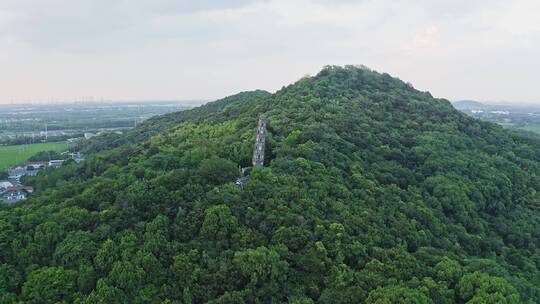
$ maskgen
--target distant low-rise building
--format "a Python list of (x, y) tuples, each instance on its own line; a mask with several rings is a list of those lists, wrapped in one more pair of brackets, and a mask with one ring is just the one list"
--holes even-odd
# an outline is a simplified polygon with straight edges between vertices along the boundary
[(29, 162), (22, 164), (26, 166), (27, 170), (36, 170), (43, 169), (47, 166), (48, 162), (44, 161), (39, 161), (35, 162)]
[(0, 180), (0, 190), (1, 188), (6, 189), (12, 187), (13, 187), (13, 183), (7, 180)]
[(6, 188), (0, 188), (0, 202), (14, 203), (15, 202), (22, 201), (27, 199), (29, 194), (33, 193), (34, 190), (32, 186), (25, 186), (20, 184), (20, 183), (8, 181), (13, 185)]
[(48, 162), (44, 161), (30, 162), (22, 163), (8, 169), (9, 179), (13, 179), (18, 181), (22, 176), (36, 176), (40, 170), (50, 167), (57, 168), (61, 166), (64, 160), (52, 160)]
[(8, 169), (8, 173), (9, 179), (19, 181), (22, 176), (36, 176), (41, 169), (45, 168), (47, 163), (45, 162), (34, 162), (30, 163), (24, 163)]
[(33, 187), (31, 186), (27, 186), (19, 184), (17, 184), (13, 186), (8, 188), (7, 190), (10, 191), (24, 191), (28, 193), (33, 193)]
[(48, 162), (48, 167), (55, 168), (59, 168), (64, 164), (62, 163), (66, 160), (52, 160)]
[(75, 162), (79, 163), (85, 160), (85, 156), (80, 152), (76, 152), (70, 153), (72, 152), (68, 153), (67, 153)]
[(18, 182), (19, 182), (21, 177), (27, 175), (33, 176), (37, 175), (38, 171), (39, 170), (28, 170), (24, 167), (18, 166), (17, 167), (13, 167), (9, 169), (8, 170), (9, 179), (15, 180)]
[(10, 190), (5, 191), (0, 197), (3, 200), (8, 203), (13, 203), (27, 199), (27, 193), (24, 191), (12, 189), (8, 189)]
[(49, 160), (51, 161), (28, 162), (19, 164), (8, 169), (8, 180), (0, 180), (0, 201), (14, 202), (27, 199), (28, 194), (32, 193), (34, 189), (30, 186), (25, 186), (21, 184), (21, 177), (26, 176), (36, 176), (42, 169), (49, 168), (60, 168), (66, 160)]
[(491, 111), (488, 113), (499, 115), (508, 115), (511, 113), (508, 111), (494, 110), (496, 111)]

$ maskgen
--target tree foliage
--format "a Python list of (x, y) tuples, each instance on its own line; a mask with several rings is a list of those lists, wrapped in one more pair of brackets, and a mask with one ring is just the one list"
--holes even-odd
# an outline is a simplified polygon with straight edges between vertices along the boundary
[[(155, 118), (131, 131), (125, 138), (91, 143), (87, 151), (97, 151), (80, 164), (71, 163), (56, 170), (47, 170), (30, 180), (36, 187), (36, 195), (25, 203), (0, 207), (0, 303), (13, 303), (345, 303), (540, 303), (540, 213), (540, 140), (507, 131), (496, 125), (469, 118), (453, 109), (449, 102), (416, 90), (397, 79), (359, 67), (327, 67), (314, 77), (306, 77), (272, 95), (261, 91), (243, 93), (197, 109)], [(241, 167), (249, 167), (255, 136), (255, 127), (261, 114), (269, 119), (265, 168), (252, 168), (243, 189), (234, 184)]]

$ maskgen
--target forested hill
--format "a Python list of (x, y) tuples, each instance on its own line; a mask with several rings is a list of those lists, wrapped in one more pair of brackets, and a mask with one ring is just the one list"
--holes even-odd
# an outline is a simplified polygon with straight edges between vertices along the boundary
[(262, 90), (251, 91), (243, 92), (214, 101), (188, 111), (184, 111), (159, 115), (146, 120), (135, 128), (131, 129), (125, 134), (105, 133), (88, 141), (82, 143), (82, 150), (86, 153), (93, 153), (117, 147), (129, 143), (134, 143), (145, 140), (152, 136), (169, 129), (180, 123), (189, 122), (197, 122), (223, 111), (226, 107), (241, 103), (245, 101), (254, 100), (270, 95), (270, 93)]
[(166, 114), (154, 117), (142, 123), (139, 127), (134, 129), (129, 135), (133, 137), (133, 142), (147, 139), (149, 136), (157, 134), (160, 132), (165, 131), (178, 124), (185, 122), (190, 122), (194, 123), (221, 112), (227, 107), (258, 99), (270, 95), (269, 92), (261, 90), (251, 91), (243, 92), (212, 102), (206, 104), (190, 111), (186, 111)]
[[(73, 163), (31, 179), (39, 193), (23, 205), (0, 209), (0, 303), (307, 303), (540, 303), (540, 191), (540, 141), (508, 131), (497, 125), (469, 118), (454, 109), (447, 100), (437, 99), (385, 74), (351, 66), (325, 68), (317, 76), (305, 78), (270, 95), (248, 98), (212, 113), (182, 112), (195, 118), (180, 121), (171, 116), (170, 128), (145, 139), (95, 154), (79, 165)], [(253, 168), (243, 189), (234, 184), (241, 168), (249, 165), (259, 116), (269, 118), (265, 168)]]

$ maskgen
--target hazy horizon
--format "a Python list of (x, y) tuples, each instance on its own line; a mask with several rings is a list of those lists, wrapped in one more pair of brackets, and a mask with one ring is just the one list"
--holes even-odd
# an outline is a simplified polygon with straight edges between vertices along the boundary
[(34, 102), (74, 101), (87, 99), (132, 101), (157, 100), (213, 100), (243, 91), (261, 89), (273, 92), (309, 74), (313, 75), (326, 65), (362, 64), (380, 72), (386, 72), (438, 97), (453, 100), (501, 101), (505, 103), (540, 104), (540, 92), (537, 88), (537, 71), (540, 67), (540, 23), (535, 16), (540, 9), (540, 2), (531, 0), (491, 1), (436, 1), (416, 0), (398, 3), (394, 1), (306, 0), (289, 1), (281, 0), (251, 1), (247, 0), (207, 1), (140, 0), (136, 1), (111, 0), (79, 1), (57, 0), (29, 1), (5, 0), (0, 3), (0, 104), (14, 104)]
[(8, 106), (26, 106), (24, 105), (32, 106), (55, 105), (83, 105), (116, 104), (179, 104), (191, 106), (196, 106), (204, 104), (214, 100), (184, 100), (180, 99), (176, 100), (157, 100), (152, 100), (57, 100), (51, 101), (49, 100), (45, 101), (35, 100), (37, 101), (15, 102), (11, 102), (0, 103), (0, 104)]
[[(51, 101), (37, 101), (13, 103), (0, 103), (1, 105), (10, 106), (35, 106), (58, 105), (88, 105), (111, 104), (157, 104), (161, 103), (166, 104), (177, 104), (189, 106), (199, 106), (220, 99), (220, 98), (204, 100), (184, 100), (180, 99), (176, 100), (73, 100)], [(465, 99), (448, 100), (452, 103), (468, 101), (477, 102), (487, 105), (503, 106), (508, 105), (536, 106), (540, 107), (540, 102), (528, 101), (519, 101), (489, 100), (478, 100), (465, 98)]]

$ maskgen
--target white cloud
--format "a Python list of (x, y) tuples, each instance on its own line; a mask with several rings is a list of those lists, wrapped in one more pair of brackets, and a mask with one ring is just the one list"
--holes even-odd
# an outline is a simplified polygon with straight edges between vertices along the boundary
[(437, 47), (439, 42), (440, 31), (438, 26), (432, 25), (419, 34), (415, 35), (413, 40), (411, 49), (424, 48), (428, 48)]
[(3, 0), (0, 5), (0, 79), (6, 87), (0, 94), (0, 101), (14, 99), (45, 99), (53, 97), (73, 98), (90, 95), (124, 99), (169, 98), (213, 98), (243, 90), (260, 88), (273, 90), (327, 64), (365, 64), (373, 68), (391, 73), (439, 96), (457, 98), (540, 100), (540, 93), (533, 91), (539, 60), (536, 55), (540, 50), (540, 23), (536, 17), (540, 3), (534, 0), (452, 1), (412, 0), (408, 1), (372, 0), (351, 1), (309, 0), (214, 1), (132, 0), (40, 0)]

